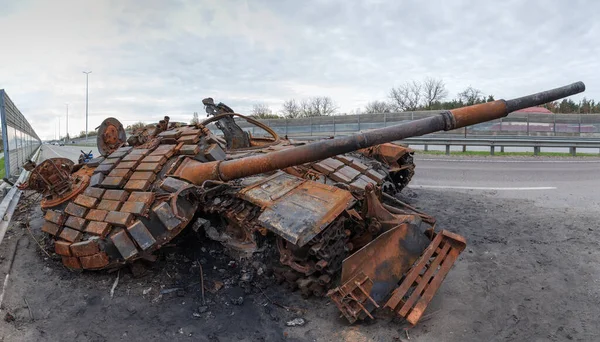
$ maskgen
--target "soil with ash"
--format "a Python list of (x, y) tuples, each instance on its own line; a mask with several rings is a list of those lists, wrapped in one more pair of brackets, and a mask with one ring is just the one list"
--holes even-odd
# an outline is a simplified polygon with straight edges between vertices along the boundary
[[(466, 237), (468, 244), (416, 327), (410, 327), (399, 319), (380, 315), (375, 320), (349, 325), (327, 298), (306, 299), (276, 283), (267, 266), (274, 256), (266, 252), (251, 260), (236, 261), (224, 254), (221, 246), (188, 229), (170, 245), (161, 249), (155, 263), (142, 263), (113, 272), (74, 272), (64, 268), (41, 233), (42, 213), (31, 196), (20, 205), (0, 249), (0, 275), (3, 280), (16, 247), (15, 257), (0, 313), (0, 341), (350, 341), (429, 341), (588, 341), (600, 336), (600, 288), (597, 284), (600, 275), (597, 213), (568, 209), (541, 208), (529, 201), (499, 199), (490, 194), (406, 189), (400, 198), (436, 217), (438, 229), (447, 229)], [(51, 254), (44, 254), (32, 236)], [(201, 277), (206, 288), (203, 301)], [(111, 291), (118, 276), (118, 282), (111, 297)]]

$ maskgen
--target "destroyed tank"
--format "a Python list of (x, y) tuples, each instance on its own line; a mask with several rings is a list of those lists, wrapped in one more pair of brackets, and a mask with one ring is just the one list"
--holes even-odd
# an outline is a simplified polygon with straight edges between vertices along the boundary
[[(436, 230), (434, 218), (400, 201), (393, 195), (405, 185), (401, 171), (411, 169), (410, 151), (393, 143), (409, 137), (450, 130), (501, 118), (516, 110), (546, 103), (584, 91), (584, 83), (578, 83), (511, 100), (500, 100), (441, 112), (430, 117), (342, 137), (311, 142), (302, 142), (279, 137), (272, 129), (253, 119), (238, 114), (223, 104), (215, 104), (209, 97), (203, 101), (210, 118), (196, 125), (173, 123), (167, 116), (156, 125), (140, 129), (128, 138), (121, 123), (115, 118), (107, 118), (99, 128), (97, 142), (101, 156), (77, 165), (65, 158), (51, 158), (36, 164), (30, 160), (24, 168), (31, 171), (29, 179), (18, 187), (41, 192), (45, 222), (41, 229), (54, 240), (54, 250), (69, 269), (100, 270), (120, 267), (140, 259), (154, 260), (156, 251), (189, 227), (222, 244), (231, 254), (250, 259), (257, 250), (267, 247), (275, 249), (278, 257), (273, 268), (275, 277), (305, 295), (328, 296), (351, 323), (370, 317), (377, 307), (393, 312), (415, 325), (466, 244), (464, 237), (446, 230)], [(235, 117), (239, 117), (265, 130), (272, 137), (254, 137), (236, 125)], [(222, 138), (207, 127), (213, 122), (222, 133)]]

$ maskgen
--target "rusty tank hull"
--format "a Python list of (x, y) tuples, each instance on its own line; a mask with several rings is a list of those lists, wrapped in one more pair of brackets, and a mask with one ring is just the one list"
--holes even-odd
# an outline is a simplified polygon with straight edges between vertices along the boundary
[[(78, 165), (61, 158), (48, 159), (38, 165), (27, 163), (31, 178), (19, 187), (43, 193), (42, 207), (46, 221), (41, 229), (54, 239), (54, 252), (62, 257), (63, 264), (72, 269), (99, 270), (120, 267), (140, 259), (154, 260), (154, 253), (188, 226), (221, 243), (229, 252), (248, 259), (262, 246), (274, 247), (278, 256), (273, 267), (275, 277), (303, 294), (329, 297), (351, 323), (372, 316), (373, 309), (386, 309), (416, 324), (466, 244), (463, 237), (448, 231), (436, 231), (434, 218), (396, 199), (393, 195), (403, 187), (400, 175), (412, 169), (406, 159), (413, 152), (390, 142), (442, 130), (449, 130), (499, 118), (517, 109), (545, 103), (584, 91), (584, 83), (578, 83), (513, 100), (503, 100), (442, 112), (432, 117), (344, 137), (308, 143), (281, 138), (269, 128), (250, 118), (245, 118), (271, 134), (272, 138), (256, 138), (235, 127), (234, 116), (240, 116), (226, 106), (205, 98), (203, 102), (212, 118), (196, 125), (186, 125), (170, 122), (168, 117), (151, 127), (145, 127), (127, 140), (122, 126), (114, 117), (104, 121), (98, 135), (98, 147), (102, 156)], [(224, 132), (223, 138), (207, 127), (213, 121)]]

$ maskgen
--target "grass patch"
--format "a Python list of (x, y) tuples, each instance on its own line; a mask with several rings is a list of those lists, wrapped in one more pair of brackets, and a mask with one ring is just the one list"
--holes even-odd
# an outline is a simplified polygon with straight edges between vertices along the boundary
[[(456, 156), (490, 156), (494, 157), (509, 156), (534, 156), (534, 152), (501, 152), (495, 151), (495, 154), (492, 156), (489, 151), (468, 151), (464, 152), (460, 151), (451, 151), (449, 155)], [(571, 153), (561, 152), (540, 152), (537, 156), (560, 157), (572, 157)], [(446, 155), (445, 151), (431, 151), (416, 150), (419, 154), (438, 155)], [(598, 157), (598, 154), (579, 153), (575, 156), (580, 157)]]
[(4, 156), (0, 157), (0, 180), (2, 179), (6, 176), (4, 160)]

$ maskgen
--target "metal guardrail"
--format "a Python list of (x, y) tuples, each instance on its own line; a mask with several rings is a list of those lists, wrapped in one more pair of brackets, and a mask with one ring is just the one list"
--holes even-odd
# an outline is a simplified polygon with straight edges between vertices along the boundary
[(542, 147), (547, 148), (569, 148), (570, 153), (575, 157), (577, 148), (598, 148), (600, 152), (600, 140), (584, 139), (537, 139), (517, 137), (509, 138), (504, 137), (502, 138), (473, 138), (453, 137), (449, 138), (445, 137), (417, 137), (405, 139), (399, 142), (410, 145), (424, 145), (427, 152), (429, 145), (440, 146), (445, 146), (446, 154), (450, 155), (450, 146), (490, 146), (490, 155), (494, 155), (496, 147), (500, 147), (503, 153), (504, 147), (534, 147), (534, 155), (539, 155)]
[[(458, 135), (449, 136), (447, 135), (432, 134), (419, 137), (409, 138), (394, 142), (406, 145), (423, 145), (426, 152), (429, 146), (446, 146), (446, 154), (450, 154), (450, 146), (463, 146), (463, 152), (466, 146), (479, 146), (490, 147), (490, 154), (493, 156), (498, 146), (504, 153), (504, 147), (532, 147), (534, 150), (534, 155), (539, 155), (541, 148), (569, 148), (569, 152), (573, 155), (576, 155), (577, 148), (598, 148), (600, 154), (600, 138), (590, 138), (578, 137), (574, 138), (556, 137), (544, 137), (504, 136), (470, 137), (465, 137)], [(331, 138), (355, 133), (336, 134), (335, 136), (331, 134), (323, 134), (316, 136), (297, 135), (287, 138), (299, 140), (314, 140)]]

